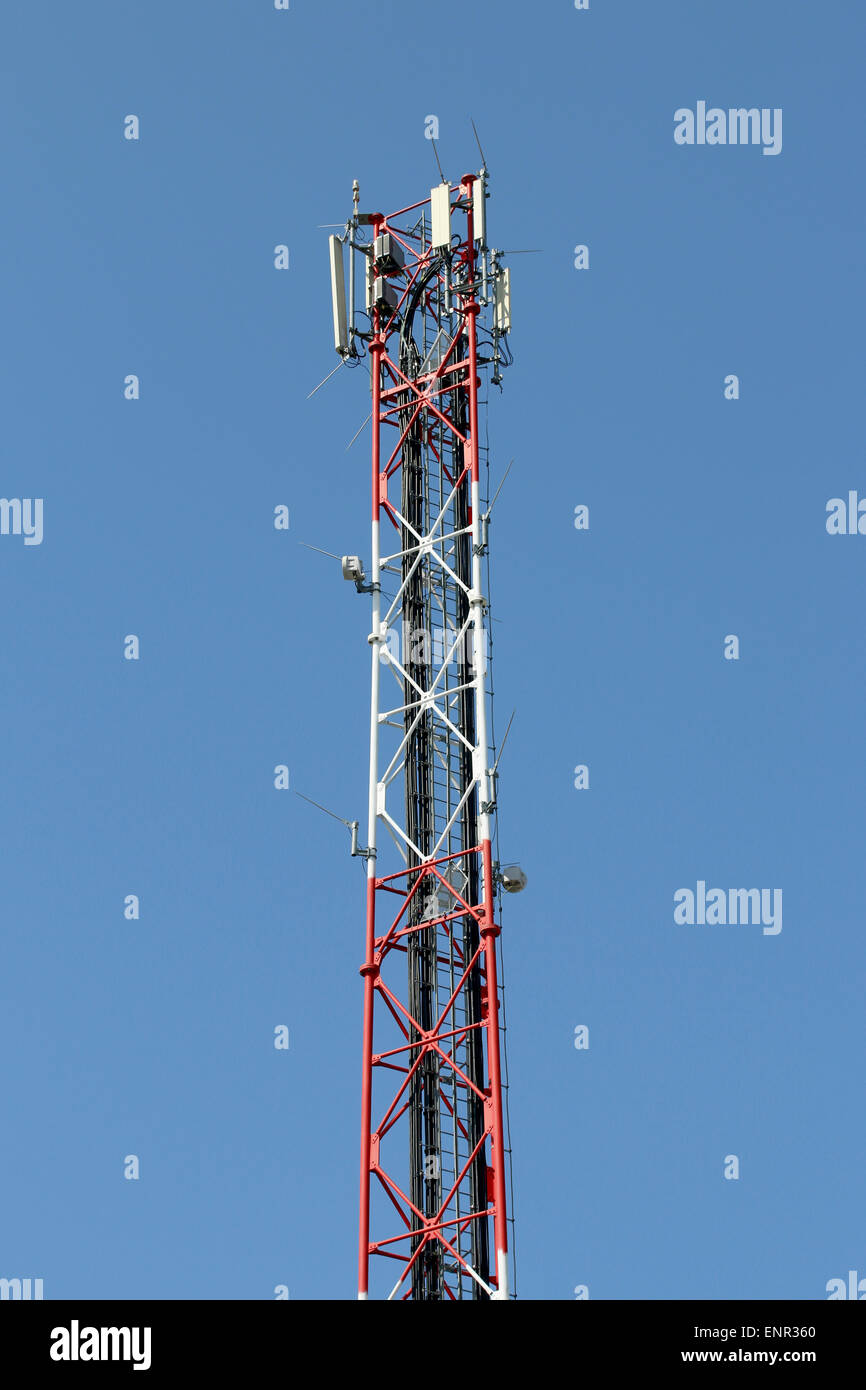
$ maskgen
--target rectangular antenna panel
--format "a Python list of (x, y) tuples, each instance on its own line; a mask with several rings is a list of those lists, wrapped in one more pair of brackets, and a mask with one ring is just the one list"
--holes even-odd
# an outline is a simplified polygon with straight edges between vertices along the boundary
[(431, 244), (434, 249), (450, 248), (451, 242), (451, 232), (450, 185), (445, 182), (431, 190)]
[(331, 284), (335, 350), (342, 356), (348, 353), (349, 347), (348, 338), (346, 297), (343, 252), (343, 244), (337, 236), (331, 235), (329, 239)]
[(510, 270), (504, 267), (496, 277), (495, 288), (494, 320), (496, 329), (503, 333), (509, 332), (511, 325)]
[(485, 181), (479, 176), (473, 184), (473, 224), (474, 238), (482, 247), (486, 247), (486, 208)]

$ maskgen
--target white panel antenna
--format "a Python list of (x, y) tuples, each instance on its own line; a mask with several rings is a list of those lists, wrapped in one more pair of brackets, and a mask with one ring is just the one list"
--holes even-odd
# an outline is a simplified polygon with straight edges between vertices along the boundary
[(349, 352), (343, 246), (339, 237), (331, 235), (329, 239), (331, 284), (335, 350), (343, 357)]
[(474, 239), (480, 244), (482, 248), (486, 247), (486, 181), (482, 173), (473, 184), (473, 223)]
[(494, 317), (495, 327), (499, 332), (506, 333), (510, 330), (511, 320), (510, 272), (509, 268), (501, 268), (495, 279), (495, 296)]
[(446, 181), (431, 190), (431, 244), (434, 249), (451, 248), (451, 223), (450, 186)]

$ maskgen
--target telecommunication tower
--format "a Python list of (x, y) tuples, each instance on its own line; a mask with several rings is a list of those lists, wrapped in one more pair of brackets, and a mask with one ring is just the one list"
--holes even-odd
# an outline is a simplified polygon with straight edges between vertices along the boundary
[(388, 214), (360, 212), (358, 183), (353, 187), (353, 211), (342, 235), (329, 237), (335, 346), (343, 365), (369, 364), (372, 401), (372, 532), (369, 576), (359, 556), (342, 557), (343, 575), (372, 601), (370, 771), (366, 845), (360, 847), (357, 823), (352, 823), (352, 852), (366, 860), (366, 942), (361, 972), (364, 988), (358, 1296), (419, 1300), (504, 1299), (510, 1296), (501, 980), (496, 910), (501, 890), (519, 891), (527, 880), (520, 869), (495, 860), (497, 764), (492, 732), (486, 577), (490, 518), (488, 450), (483, 442), (482, 373), (497, 386), (509, 361), (510, 274), (486, 238), (487, 169), (451, 185), (444, 179), (424, 200)]

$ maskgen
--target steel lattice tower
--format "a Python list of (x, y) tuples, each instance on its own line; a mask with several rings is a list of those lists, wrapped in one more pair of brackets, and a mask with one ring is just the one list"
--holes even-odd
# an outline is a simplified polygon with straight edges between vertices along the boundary
[[(502, 876), (492, 854), (496, 788), (488, 672), (488, 608), (483, 571), (488, 539), (487, 458), (480, 441), (480, 373), (489, 370), (496, 385), (510, 357), (506, 341), (510, 320), (508, 272), (486, 244), (486, 170), (452, 187), (445, 181), (426, 200), (388, 215), (358, 213), (358, 190), (344, 236), (330, 238), (336, 348), (346, 362), (369, 356), (372, 400), (372, 560), (369, 578), (357, 557), (344, 557), (343, 572), (372, 599), (370, 774), (366, 849), (352, 848), (366, 858), (367, 889), (363, 1027), (359, 1298), (367, 1298), (370, 1256), (387, 1275), (380, 1290), (386, 1297), (421, 1300), (509, 1297), (505, 1146), (496, 903)], [(355, 266), (359, 254), (366, 288), (366, 314), (355, 314)], [(350, 318), (347, 323), (343, 245), (350, 246)]]

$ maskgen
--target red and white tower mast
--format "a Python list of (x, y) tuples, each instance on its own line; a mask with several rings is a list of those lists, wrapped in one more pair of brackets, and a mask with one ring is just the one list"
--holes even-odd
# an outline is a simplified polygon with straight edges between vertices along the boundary
[[(369, 356), (372, 400), (372, 555), (369, 577), (357, 557), (344, 557), (342, 572), (372, 599), (370, 769), (366, 847), (352, 849), (367, 859), (365, 944), (358, 1295), (420, 1300), (503, 1299), (510, 1295), (497, 906), (499, 887), (522, 888), (522, 871), (495, 863), (496, 772), (489, 681), (488, 598), (485, 592), (490, 462), (481, 441), (481, 373), (498, 385), (509, 361), (510, 277), (486, 239), (487, 170), (434, 188), (427, 199), (389, 214), (360, 214), (355, 185), (354, 211), (343, 236), (330, 238), (335, 344), (347, 364)], [(367, 307), (355, 309), (355, 266), (360, 254)], [(342, 249), (348, 244), (351, 255), (349, 313), (346, 308)]]

